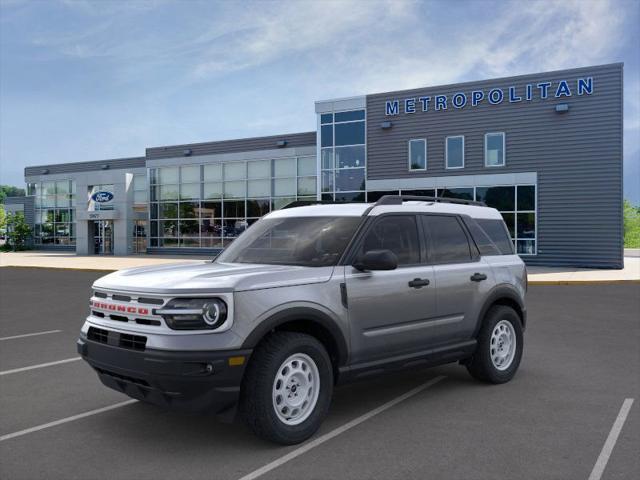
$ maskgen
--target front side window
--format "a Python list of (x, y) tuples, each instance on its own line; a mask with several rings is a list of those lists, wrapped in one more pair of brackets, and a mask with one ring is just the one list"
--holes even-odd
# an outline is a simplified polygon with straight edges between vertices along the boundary
[(464, 168), (464, 136), (452, 136), (446, 138), (446, 168), (451, 169)]
[(398, 257), (398, 265), (410, 265), (420, 263), (420, 246), (415, 216), (391, 216), (380, 218), (366, 234), (359, 252), (360, 256), (368, 251), (384, 249), (392, 251)]
[(257, 222), (229, 246), (215, 261), (221, 263), (247, 263), (319, 267), (336, 265), (361, 221), (362, 217), (287, 217), (285, 218), (265, 218)]
[(470, 262), (472, 260), (470, 246), (467, 237), (458, 219), (454, 216), (423, 216), (422, 219), (424, 223), (425, 229), (429, 232), (431, 240), (431, 247), (432, 263), (437, 264), (462, 263)]
[(505, 166), (505, 133), (487, 133), (485, 136), (485, 166), (489, 167), (500, 166)]
[(426, 139), (415, 139), (409, 141), (409, 170), (427, 170), (427, 144)]

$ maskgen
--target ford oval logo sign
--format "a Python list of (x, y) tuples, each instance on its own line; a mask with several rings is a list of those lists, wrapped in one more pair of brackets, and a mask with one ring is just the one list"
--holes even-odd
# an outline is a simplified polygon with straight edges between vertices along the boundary
[(91, 196), (92, 200), (98, 203), (105, 203), (109, 202), (113, 200), (114, 196), (111, 192), (103, 191), (98, 191)]

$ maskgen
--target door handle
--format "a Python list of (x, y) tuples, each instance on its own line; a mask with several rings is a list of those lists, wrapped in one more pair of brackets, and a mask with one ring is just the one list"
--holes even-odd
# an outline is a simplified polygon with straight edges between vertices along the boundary
[(424, 286), (428, 286), (431, 282), (427, 279), (424, 279), (416, 278), (413, 280), (408, 282), (409, 287), (416, 288), (420, 288)]
[(487, 279), (487, 275), (485, 274), (480, 273), (476, 272), (470, 278), (471, 281), (479, 282)]

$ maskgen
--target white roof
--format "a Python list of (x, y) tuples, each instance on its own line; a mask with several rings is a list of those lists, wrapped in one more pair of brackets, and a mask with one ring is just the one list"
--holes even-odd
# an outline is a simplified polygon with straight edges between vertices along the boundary
[[(382, 205), (376, 206), (368, 212), (368, 216), (377, 216), (385, 213), (400, 212), (422, 212), (466, 214), (473, 218), (502, 219), (500, 213), (494, 208), (478, 206), (440, 202), (418, 201), (406, 201), (401, 205)], [(360, 203), (346, 203), (344, 204), (321, 204), (290, 208), (273, 211), (266, 216), (269, 218), (300, 217), (325, 216), (361, 216), (374, 204)]]

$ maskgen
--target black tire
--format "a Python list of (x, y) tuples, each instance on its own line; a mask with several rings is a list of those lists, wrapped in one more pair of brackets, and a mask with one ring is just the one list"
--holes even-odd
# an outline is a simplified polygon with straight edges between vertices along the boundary
[[(247, 424), (256, 435), (266, 440), (285, 445), (297, 444), (307, 439), (316, 432), (328, 412), (333, 392), (333, 368), (327, 351), (319, 341), (310, 335), (294, 332), (275, 332), (263, 340), (254, 351), (242, 382), (240, 404), (240, 411)], [(298, 425), (289, 425), (280, 420), (274, 406), (272, 391), (279, 368), (290, 356), (299, 353), (307, 355), (314, 361), (319, 373), (320, 387), (316, 405), (306, 419)]]
[[(477, 338), (478, 344), (474, 354), (466, 365), (468, 371), (474, 378), (488, 383), (499, 384), (508, 382), (513, 378), (519, 366), (522, 357), (523, 349), (523, 336), (521, 320), (519, 316), (515, 310), (507, 306), (502, 305), (498, 305), (491, 308), (486, 314), (481, 328)], [(491, 345), (492, 333), (497, 324), (503, 320), (509, 322), (512, 326), (515, 333), (516, 341), (516, 346), (513, 358), (509, 367), (503, 370), (498, 369), (494, 364), (491, 358)]]

